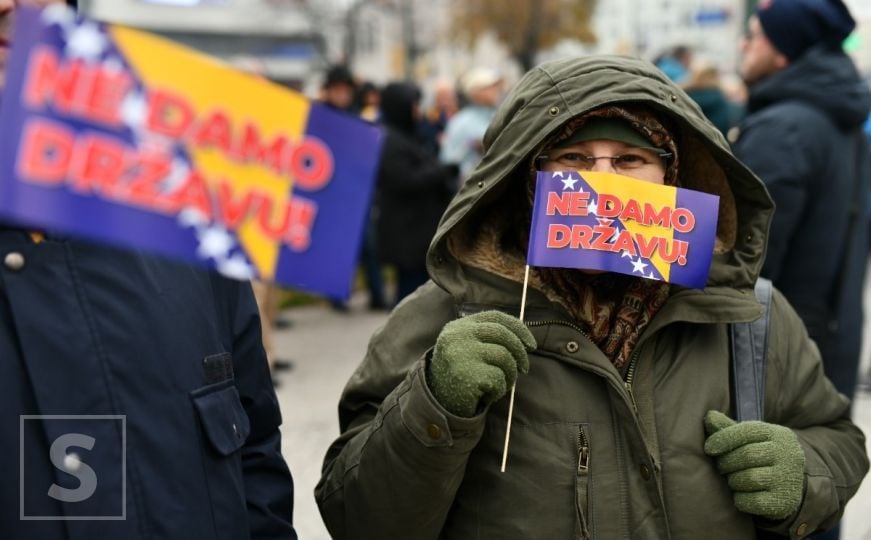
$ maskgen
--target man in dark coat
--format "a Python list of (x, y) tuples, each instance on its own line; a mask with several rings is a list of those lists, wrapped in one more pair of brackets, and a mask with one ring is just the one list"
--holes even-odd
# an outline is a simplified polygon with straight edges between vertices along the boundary
[(852, 398), (856, 384), (862, 326), (862, 287), (867, 255), (867, 214), (864, 207), (870, 170), (867, 141), (861, 127), (871, 108), (871, 94), (860, 78), (850, 58), (841, 50), (841, 43), (852, 31), (856, 24), (841, 0), (775, 0), (760, 3), (744, 43), (741, 73), (749, 88), (748, 114), (734, 143), (735, 154), (763, 179), (776, 204), (762, 276), (770, 278), (795, 307), (821, 351), (825, 371), (839, 391)]
[[(129, 251), (100, 246), (0, 223), (0, 456), (11, 474), (0, 486), (0, 536), (11, 539), (68, 540), (137, 539), (297, 539), (292, 523), (293, 483), (280, 451), (280, 415), (262, 345), (259, 317), (250, 286), (180, 264)], [(0, 16), (9, 17), (16, 3), (0, 1)]]
[(456, 180), (457, 166), (441, 164), (418, 136), (420, 91), (414, 84), (397, 82), (389, 84), (383, 89), (381, 101), (381, 119), (387, 131), (377, 181), (378, 219), (377, 226), (380, 261), (395, 266), (397, 278), (396, 304), (428, 280), (426, 268), (426, 253), (439, 221), (453, 194), (451, 188)]

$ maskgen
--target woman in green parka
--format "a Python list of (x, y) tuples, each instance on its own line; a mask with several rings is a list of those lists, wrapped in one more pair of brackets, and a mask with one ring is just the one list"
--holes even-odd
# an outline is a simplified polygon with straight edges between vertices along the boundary
[[(731, 421), (729, 324), (755, 320), (762, 310), (752, 290), (762, 264), (773, 205), (762, 183), (731, 154), (725, 141), (685, 93), (647, 62), (624, 57), (602, 56), (545, 63), (526, 74), (502, 106), (484, 137), (485, 156), (445, 213), (426, 260), (431, 280), (403, 302), (372, 338), (365, 358), (346, 386), (339, 407), (341, 435), (328, 450), (316, 496), (324, 521), (334, 538), (373, 539), (754, 538), (760, 529), (799, 538), (835, 524), (869, 468), (862, 433), (848, 418), (850, 404), (823, 375), (818, 352), (791, 306), (775, 291), (770, 311), (764, 422)], [(707, 286), (701, 291), (636, 277), (570, 269), (532, 268), (523, 323), (518, 319), (536, 169), (557, 170), (561, 167), (616, 172), (649, 181), (708, 192), (720, 196), (717, 239)], [(509, 409), (508, 390), (517, 381), (507, 471), (499, 472)]]

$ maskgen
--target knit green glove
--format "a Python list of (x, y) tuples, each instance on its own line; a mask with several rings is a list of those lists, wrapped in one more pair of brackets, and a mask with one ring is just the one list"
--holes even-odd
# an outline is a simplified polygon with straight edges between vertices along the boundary
[(526, 374), (530, 368), (526, 350), (535, 350), (536, 344), (535, 339), (529, 330), (519, 319), (498, 311), (486, 311), (450, 322), (443, 329), (436, 342), (427, 375), (427, 382), (434, 396), (445, 409), (458, 416), (471, 417), (477, 414), (479, 407), (488, 405), (503, 397), (508, 389), (516, 380), (518, 370)]
[(729, 485), (733, 492), (735, 506), (739, 511), (775, 520), (783, 519), (793, 514), (800, 505), (803, 495), (805, 456), (795, 433), (787, 427), (758, 421), (736, 422), (721, 412), (711, 410), (707, 413), (704, 420), (705, 428), (708, 435), (704, 447), (705, 454), (716, 458), (719, 472), (727, 477)]

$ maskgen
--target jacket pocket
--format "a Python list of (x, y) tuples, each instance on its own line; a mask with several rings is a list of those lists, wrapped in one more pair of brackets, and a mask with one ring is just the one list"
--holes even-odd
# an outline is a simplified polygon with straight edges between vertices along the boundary
[(250, 432), (250, 424), (233, 381), (231, 380), (198, 388), (190, 394), (200, 425), (203, 469), (211, 505), (216, 538), (223, 540), (249, 539), (248, 520), (241, 451)]
[(578, 526), (578, 537), (584, 539), (592, 538), (591, 533), (591, 525), (590, 498), (589, 494), (590, 488), (590, 447), (588, 434), (585, 425), (577, 425), (577, 460), (575, 497)]
[(191, 393), (192, 399), (200, 420), (206, 438), (216, 452), (222, 456), (228, 456), (242, 447), (250, 433), (250, 422), (241, 404), (239, 394), (232, 381), (206, 386)]

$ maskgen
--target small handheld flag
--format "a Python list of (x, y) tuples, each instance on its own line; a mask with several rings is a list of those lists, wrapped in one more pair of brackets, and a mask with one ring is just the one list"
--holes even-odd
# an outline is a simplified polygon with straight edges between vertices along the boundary
[(610, 173), (596, 172), (538, 172), (527, 263), (532, 266), (560, 267), (610, 271), (698, 288), (705, 286), (712, 258), (716, 232), (719, 197), (706, 193), (648, 182)]

